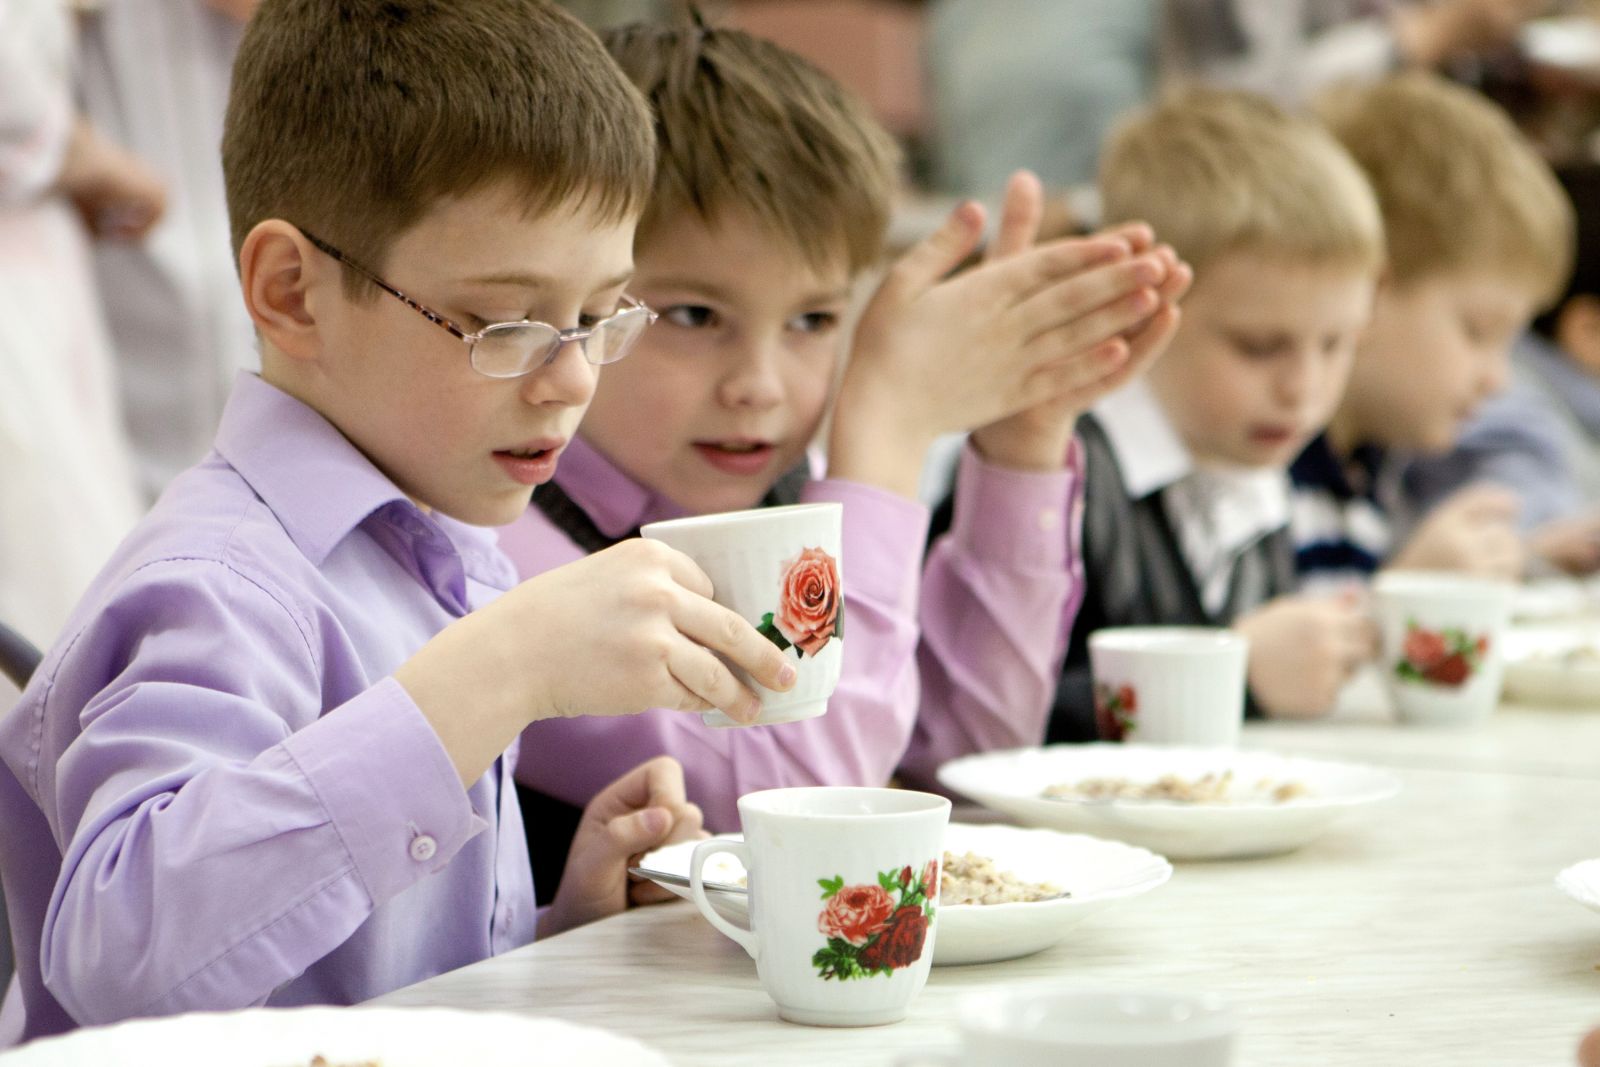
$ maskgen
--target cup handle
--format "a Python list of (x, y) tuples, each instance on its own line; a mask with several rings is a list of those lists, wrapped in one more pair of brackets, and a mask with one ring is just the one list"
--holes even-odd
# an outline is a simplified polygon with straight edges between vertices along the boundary
[(692, 854), (690, 864), (691, 898), (705, 918), (717, 929), (740, 944), (752, 958), (756, 958), (759, 947), (759, 937), (751, 929), (735, 925), (722, 916), (710, 903), (704, 886), (703, 869), (706, 859), (717, 853), (728, 853), (740, 859), (748, 872), (751, 864), (749, 848), (744, 842), (713, 839), (697, 844)]

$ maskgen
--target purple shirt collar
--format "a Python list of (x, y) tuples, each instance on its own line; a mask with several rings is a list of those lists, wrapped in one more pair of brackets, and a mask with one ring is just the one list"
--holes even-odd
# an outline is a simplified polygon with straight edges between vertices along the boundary
[(214, 446), (275, 515), (297, 547), (315, 565), (322, 565), (332, 551), (354, 530), (377, 512), (390, 521), (418, 529), (418, 523), (437, 527), (458, 552), (466, 572), (477, 581), (505, 590), (517, 584), (513, 569), (498, 548), (495, 530), (463, 523), (441, 513), (423, 511), (318, 411), (254, 374), (241, 371), (223, 413)]
[(560, 459), (555, 481), (607, 537), (621, 539), (646, 523), (682, 517), (688, 513), (685, 509), (665, 496), (640, 484), (580, 435), (572, 440)]

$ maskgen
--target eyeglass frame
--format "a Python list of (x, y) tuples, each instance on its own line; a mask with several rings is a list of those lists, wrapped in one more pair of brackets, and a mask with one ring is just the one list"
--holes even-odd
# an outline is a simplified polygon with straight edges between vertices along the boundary
[[(658, 313), (636, 298), (624, 293), (621, 298), (627, 306), (591, 325), (564, 329), (536, 320), (521, 320), (486, 324), (481, 330), (470, 333), (448, 317), (415, 300), (333, 246), (303, 228), (298, 231), (316, 248), (342, 265), (355, 271), (387, 293), (468, 345), (469, 363), (477, 373), (498, 381), (519, 378), (550, 365), (568, 343), (579, 342), (585, 361), (595, 366), (618, 362), (628, 354), (627, 348), (615, 359), (603, 362), (589, 361), (587, 345), (580, 344), (621, 316), (639, 311), (646, 312), (646, 329), (660, 317)], [(514, 374), (504, 375), (489, 374), (481, 369), (472, 358), (477, 346), (490, 331), (505, 328), (538, 326), (553, 332), (555, 341), (542, 361)]]

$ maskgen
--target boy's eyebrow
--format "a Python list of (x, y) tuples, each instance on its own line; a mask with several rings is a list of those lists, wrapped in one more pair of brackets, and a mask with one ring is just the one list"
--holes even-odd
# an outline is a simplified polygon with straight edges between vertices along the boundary
[[(511, 286), (538, 290), (554, 288), (559, 284), (554, 277), (542, 274), (513, 271), (474, 276), (464, 280), (465, 285), (488, 285)], [(596, 290), (610, 289), (625, 285), (633, 276), (631, 268), (600, 283)]]
[[(652, 285), (668, 288), (688, 290), (722, 302), (732, 302), (735, 294), (715, 283), (695, 278), (678, 278), (669, 276), (651, 279)], [(845, 301), (849, 299), (851, 290), (847, 284), (834, 289), (807, 293), (798, 303), (809, 304)]]

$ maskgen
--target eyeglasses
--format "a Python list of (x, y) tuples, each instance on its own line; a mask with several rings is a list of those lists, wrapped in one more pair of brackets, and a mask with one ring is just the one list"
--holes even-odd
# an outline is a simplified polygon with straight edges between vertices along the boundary
[(316, 248), (356, 272), (468, 345), (472, 368), (487, 377), (501, 379), (520, 377), (551, 363), (567, 342), (577, 343), (584, 358), (593, 365), (614, 363), (626, 356), (647, 327), (657, 319), (657, 313), (633, 297), (623, 295), (624, 308), (592, 325), (561, 329), (542, 322), (526, 320), (491, 324), (470, 333), (448, 318), (418, 302), (303, 228), (301, 232)]

